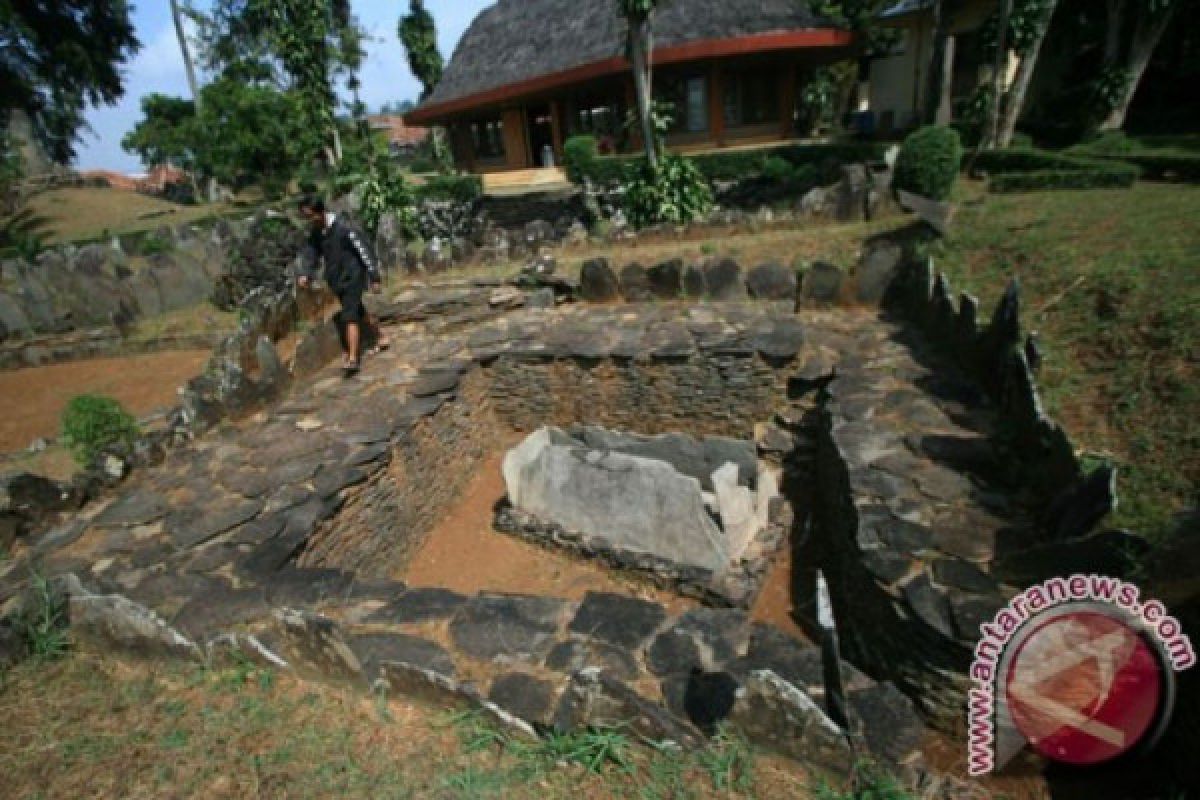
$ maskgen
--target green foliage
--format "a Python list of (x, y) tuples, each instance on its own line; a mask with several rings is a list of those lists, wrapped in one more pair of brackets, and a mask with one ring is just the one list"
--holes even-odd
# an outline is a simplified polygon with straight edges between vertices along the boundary
[(776, 155), (772, 155), (764, 159), (761, 171), (763, 177), (773, 182), (782, 183), (789, 181), (794, 177), (796, 169), (788, 160)]
[(419, 156), (412, 160), (409, 166), (410, 171), (415, 174), (433, 173), (438, 171), (438, 166), (433, 160), (427, 157)]
[(27, 207), (0, 219), (0, 257), (18, 257), (28, 261), (33, 261), (44, 247), (43, 236), (49, 224), (47, 220)]
[(962, 157), (962, 146), (958, 133), (950, 128), (939, 126), (928, 126), (915, 131), (906, 138), (900, 150), (895, 169), (894, 184), (897, 188), (940, 201), (948, 198), (957, 179)]
[(272, 87), (248, 85), (224, 77), (203, 89), (203, 110), (195, 134), (198, 145), (197, 166), (203, 174), (212, 175), (224, 183), (239, 187), (258, 181), (268, 196), (281, 196), (298, 168), (315, 154), (319, 146), (320, 133), (307, 126), (305, 114), (300, 111), (305, 99), (302, 94), (280, 91)]
[[(818, 170), (820, 181), (833, 180), (840, 164), (877, 160), (882, 158), (886, 145), (872, 142), (846, 142), (829, 144), (788, 145), (759, 149), (714, 152), (695, 155), (689, 158), (709, 181), (737, 181), (760, 174), (763, 168), (764, 158), (779, 157), (797, 167), (808, 166)], [(611, 186), (620, 184), (626, 177), (631, 164), (641, 163), (640, 157), (622, 156), (600, 156), (594, 161), (588, 176), (596, 185)]]
[(897, 40), (897, 30), (879, 24), (879, 13), (896, 3), (891, 0), (810, 0), (809, 5), (815, 13), (830, 18), (838, 25), (854, 32), (864, 44), (869, 54), (877, 55), (886, 53)]
[(823, 124), (830, 123), (835, 112), (835, 104), (837, 96), (837, 82), (833, 68), (823, 67), (815, 70), (801, 92), (801, 110), (809, 130), (815, 130)]
[(869, 765), (859, 764), (855, 768), (849, 787), (843, 790), (836, 789), (826, 782), (819, 783), (816, 793), (816, 800), (915, 800), (912, 794), (903, 789), (894, 778)]
[(1135, 183), (1141, 172), (1138, 167), (1123, 162), (1081, 158), (1032, 148), (1011, 148), (981, 153), (975, 165), (990, 174), (989, 189), (994, 192), (1006, 192), (1051, 189), (1127, 188)]
[(663, 154), (656, 168), (645, 161), (630, 168), (624, 201), (626, 215), (637, 229), (659, 224), (683, 224), (703, 216), (713, 207), (713, 195), (708, 181), (692, 161), (682, 156)]
[(0, 60), (0, 129), (6, 126), (10, 109), (24, 110), (32, 122), (34, 133), (52, 159), (63, 164), (70, 161), (80, 134), (86, 127), (84, 115), (88, 106), (113, 105), (123, 96), (122, 68), (140, 47), (130, 15), (130, 5), (126, 0), (98, 3), (93, 0), (57, 0), (53, 2), (23, 3), (4, 2), (0, 7), (0, 24), (3, 28), (3, 56)]
[(384, 170), (373, 173), (361, 186), (362, 193), (360, 211), (361, 218), (366, 229), (373, 235), (377, 233), (380, 222), (386, 214), (396, 214), (406, 237), (411, 239), (417, 237), (416, 214), (413, 205), (413, 196), (401, 174)]
[(422, 0), (410, 0), (410, 9), (409, 14), (402, 16), (398, 25), (398, 35), (405, 49), (412, 73), (422, 84), (421, 100), (428, 98), (440, 80), (444, 69), (444, 60), (438, 49), (436, 25), (432, 16), (424, 7)]
[(714, 789), (718, 791), (734, 791), (746, 793), (752, 790), (754, 757), (750, 744), (741, 734), (734, 732), (726, 726), (722, 726), (707, 748), (698, 754), (697, 759), (702, 767), (708, 772)]
[(34, 573), (31, 578), (29, 588), (26, 593), (24, 606), (14, 617), (14, 629), (30, 656), (41, 661), (49, 661), (61, 658), (68, 650), (67, 617), (67, 601), (65, 596), (54, 588), (42, 574)]
[(629, 738), (621, 729), (609, 728), (562, 734), (552, 734), (546, 740), (543, 746), (545, 756), (556, 762), (560, 760), (578, 764), (584, 767), (590, 772), (596, 773), (609, 763), (621, 767), (628, 767), (631, 763), (629, 752), (630, 744)]
[(578, 185), (583, 183), (585, 179), (593, 173), (598, 155), (598, 147), (596, 137), (589, 135), (578, 135), (568, 138), (563, 147), (564, 151), (563, 162), (568, 177), (571, 182)]
[(1139, 167), (1145, 177), (1160, 180), (1177, 180), (1194, 183), (1200, 180), (1200, 154), (1191, 141), (1143, 141), (1129, 137), (1120, 131), (1105, 132), (1066, 151), (1069, 155), (1082, 158), (1121, 162)]
[(130, 414), (113, 398), (94, 395), (81, 395), (73, 398), (68, 404), (62, 415), (62, 437), (65, 444), (70, 447), (78, 462), (84, 466), (90, 465), (103, 450), (112, 445), (132, 443), (140, 433), (135, 418)]
[(18, 204), (18, 187), (24, 176), (24, 164), (19, 150), (12, 142), (7, 130), (0, 128), (0, 215), (14, 212)]
[(141, 107), (143, 118), (122, 140), (121, 145), (125, 151), (138, 154), (147, 166), (154, 167), (170, 163), (186, 170), (194, 168), (196, 148), (203, 143), (197, 142), (195, 105), (191, 100), (154, 93), (141, 98)]
[(618, 6), (620, 14), (626, 19), (634, 21), (647, 19), (663, 0), (618, 0)]
[(483, 191), (482, 180), (478, 175), (464, 174), (460, 175), (433, 175), (425, 179), (425, 183), (414, 190), (418, 199), (447, 200), (462, 203), (472, 202), (481, 196)]

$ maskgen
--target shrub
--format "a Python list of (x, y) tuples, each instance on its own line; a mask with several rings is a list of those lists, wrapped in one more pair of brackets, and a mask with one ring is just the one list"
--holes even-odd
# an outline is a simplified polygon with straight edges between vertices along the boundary
[(594, 165), (599, 156), (596, 137), (589, 135), (578, 135), (571, 137), (565, 142), (563, 160), (568, 179), (575, 184), (582, 184), (586, 178), (590, 177), (594, 169)]
[(630, 169), (625, 201), (625, 210), (630, 222), (636, 227), (641, 228), (657, 224), (681, 224), (689, 222), (707, 213), (713, 206), (713, 195), (707, 180), (693, 162), (682, 156), (664, 154), (656, 168), (643, 161)]
[(1039, 170), (1024, 172), (1004, 173), (992, 176), (989, 182), (989, 190), (996, 193), (1052, 189), (1128, 188), (1136, 182), (1137, 172), (1099, 169), (1095, 170)]
[(773, 155), (766, 158), (763, 163), (761, 171), (763, 177), (770, 181), (778, 183), (785, 183), (794, 177), (796, 170), (791, 163), (782, 157)]
[(399, 212), (404, 222), (405, 231), (411, 238), (415, 233), (415, 213), (413, 209), (413, 196), (401, 174), (380, 173), (373, 175), (362, 183), (362, 193), (360, 205), (360, 215), (365, 228), (372, 234), (377, 233), (380, 222), (387, 214)]
[(912, 133), (904, 141), (895, 166), (894, 184), (897, 188), (939, 201), (949, 197), (958, 175), (962, 157), (962, 145), (958, 134), (950, 128), (939, 126), (927, 126)]
[(67, 631), (68, 617), (66, 596), (58, 590), (41, 574), (35, 573), (31, 577), (29, 589), (26, 593), (23, 607), (14, 617), (13, 628), (28, 655), (38, 660), (47, 661), (61, 658), (68, 650), (68, 636)]
[[(886, 149), (886, 144), (870, 142), (839, 142), (830, 144), (798, 145), (784, 145), (768, 148), (706, 153), (689, 157), (697, 169), (710, 181), (736, 181), (762, 174), (764, 159), (779, 158), (798, 168), (806, 166), (819, 168), (821, 181), (836, 180), (837, 167), (841, 164), (880, 160)], [(592, 164), (588, 178), (597, 185), (610, 186), (619, 184), (627, 177), (629, 166), (641, 162), (641, 158), (633, 156), (598, 156)]]
[(1137, 166), (1118, 161), (1084, 158), (1030, 148), (1011, 148), (981, 153), (976, 164), (990, 174), (989, 189), (994, 192), (1006, 192), (1048, 189), (1125, 188), (1134, 185), (1141, 171)]
[(438, 171), (437, 166), (434, 161), (426, 157), (418, 156), (411, 161), (409, 168), (412, 173), (434, 173)]
[(136, 420), (115, 400), (108, 397), (92, 395), (80, 395), (70, 401), (62, 416), (62, 434), (64, 442), (71, 448), (78, 462), (86, 467), (106, 448), (113, 445), (133, 443), (139, 432)]
[(482, 179), (476, 175), (435, 175), (427, 178), (424, 184), (415, 189), (415, 193), (418, 199), (447, 200), (463, 203), (468, 203), (474, 201), (482, 195)]

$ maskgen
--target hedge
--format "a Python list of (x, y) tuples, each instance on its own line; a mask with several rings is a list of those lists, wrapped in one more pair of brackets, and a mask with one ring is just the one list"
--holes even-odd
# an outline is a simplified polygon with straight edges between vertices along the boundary
[(1138, 172), (1114, 170), (1036, 170), (1025, 172), (1002, 173), (991, 176), (989, 183), (989, 191), (996, 193), (1052, 189), (1130, 188), (1136, 181)]
[(414, 187), (414, 194), (418, 199), (445, 200), (465, 203), (474, 201), (482, 195), (482, 178), (477, 175), (434, 175), (426, 178), (424, 184)]
[[(847, 142), (827, 144), (795, 144), (745, 150), (712, 152), (688, 156), (709, 181), (734, 181), (761, 174), (766, 158), (781, 158), (796, 166), (819, 166), (826, 162), (833, 164), (855, 163), (880, 160), (888, 147), (887, 143), (865, 142)], [(641, 156), (601, 156), (593, 160), (587, 168), (586, 178), (599, 185), (610, 185), (623, 182), (626, 178), (628, 166), (641, 161)]]
[(1116, 160), (1085, 158), (1029, 148), (1009, 148), (1004, 150), (986, 151), (979, 155), (975, 165), (990, 174), (989, 189), (994, 192), (1005, 192), (1046, 189), (1125, 188), (1132, 186), (1141, 174), (1140, 167)]

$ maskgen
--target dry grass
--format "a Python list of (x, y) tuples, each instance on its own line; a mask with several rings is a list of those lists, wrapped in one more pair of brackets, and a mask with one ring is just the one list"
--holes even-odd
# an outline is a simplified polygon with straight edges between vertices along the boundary
[(227, 210), (222, 205), (184, 206), (134, 192), (99, 188), (72, 188), (53, 190), (39, 194), (30, 199), (27, 206), (35, 215), (45, 221), (45, 244), (50, 245), (73, 241), (94, 239), (106, 234), (128, 233), (153, 230), (165, 225), (177, 225), (213, 216)]
[[(631, 743), (627, 737), (565, 739), (538, 745), (507, 740), (474, 716), (450, 716), (398, 700), (386, 701), (354, 692), (306, 684), (249, 666), (213, 671), (179, 665), (152, 665), (89, 653), (74, 653), (61, 662), (24, 665), (5, 676), (0, 688), (0, 714), (6, 729), (0, 740), (0, 774), (4, 775), (4, 796), (16, 799), (87, 797), (156, 798), (573, 798), (804, 798), (813, 796), (813, 783), (792, 764), (755, 755), (731, 738), (700, 754), (678, 755)], [(615, 748), (594, 771), (575, 761), (586, 748)]]

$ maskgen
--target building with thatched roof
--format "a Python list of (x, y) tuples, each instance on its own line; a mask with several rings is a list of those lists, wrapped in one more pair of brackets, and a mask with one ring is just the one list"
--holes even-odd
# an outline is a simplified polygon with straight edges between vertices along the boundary
[[(603, 149), (626, 152), (640, 145), (624, 125), (627, 112), (635, 106), (632, 76), (626, 54), (626, 25), (617, 12), (617, 0), (500, 0), (475, 18), (458, 45), (435, 92), (404, 118), (412, 125), (447, 127), (458, 166), (476, 172), (504, 171), (560, 163), (564, 139), (579, 132), (597, 135)], [(710, 149), (796, 138), (799, 91), (815, 68), (851, 56), (852, 36), (796, 0), (669, 0), (653, 16), (655, 96), (672, 104), (675, 118), (667, 142), (673, 149)]]

